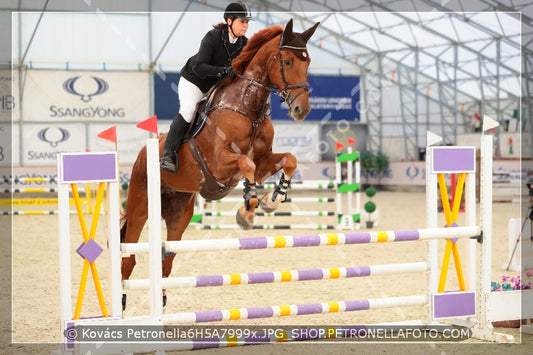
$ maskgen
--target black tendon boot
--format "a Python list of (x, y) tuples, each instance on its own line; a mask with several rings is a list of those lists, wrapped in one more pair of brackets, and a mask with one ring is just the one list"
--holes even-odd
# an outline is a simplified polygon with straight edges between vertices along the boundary
[(160, 168), (168, 172), (175, 174), (177, 171), (178, 165), (177, 156), (178, 156), (177, 152), (189, 127), (189, 123), (185, 121), (182, 115), (178, 113), (175, 117), (170, 127), (166, 140), (160, 164)]

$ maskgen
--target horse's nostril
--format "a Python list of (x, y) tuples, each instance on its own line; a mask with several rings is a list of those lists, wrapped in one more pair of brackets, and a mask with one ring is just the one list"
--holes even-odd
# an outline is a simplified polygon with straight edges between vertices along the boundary
[(298, 105), (294, 107), (294, 112), (296, 115), (300, 115), (301, 113), (301, 109), (299, 105)]

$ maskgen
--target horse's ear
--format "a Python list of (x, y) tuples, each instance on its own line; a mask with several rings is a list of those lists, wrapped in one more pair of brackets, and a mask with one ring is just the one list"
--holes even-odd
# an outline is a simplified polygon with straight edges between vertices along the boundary
[(283, 33), (283, 37), (285, 40), (285, 41), (291, 38), (293, 31), (293, 22), (292, 17), (286, 25)]
[(321, 22), (317, 22), (315, 25), (310, 28), (306, 30), (302, 33), (302, 36), (306, 42), (309, 40), (314, 33), (316, 29), (320, 23)]

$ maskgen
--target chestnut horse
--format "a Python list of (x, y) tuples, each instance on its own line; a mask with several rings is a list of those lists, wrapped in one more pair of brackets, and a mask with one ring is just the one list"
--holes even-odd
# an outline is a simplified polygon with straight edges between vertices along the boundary
[[(288, 104), (290, 116), (297, 121), (303, 121), (310, 110), (307, 72), (310, 61), (306, 45), (319, 23), (301, 33), (292, 32), (292, 19), (283, 30), (281, 26), (273, 25), (256, 33), (232, 64), (237, 77), (232, 81), (229, 77), (221, 81), (221, 87), (213, 94), (205, 125), (196, 137), (189, 137), (188, 143), (181, 146), (178, 152), (179, 168), (175, 175), (161, 170), (161, 213), (167, 227), (167, 240), (180, 240), (193, 215), (196, 192), (208, 199), (219, 199), (225, 196), (244, 178), (244, 204), (237, 212), (237, 222), (242, 229), (252, 229), (256, 206), (260, 205), (265, 211), (272, 212), (285, 200), (291, 177), (297, 166), (296, 158), (291, 153), (272, 153), (274, 131), (269, 115), (268, 97), (271, 92), (278, 94)], [(147, 192), (146, 147), (142, 147), (132, 170), (126, 209), (121, 230), (121, 243), (137, 243), (147, 218)], [(276, 189), (265, 196), (259, 201), (256, 190), (256, 182), (261, 183), (281, 170), (283, 174)], [(122, 281), (129, 278), (135, 265), (135, 255), (122, 258)], [(168, 277), (171, 271), (174, 255), (165, 255), (162, 267), (163, 277)], [(160, 152), (162, 153), (167, 133), (159, 137)], [(125, 295), (123, 295), (123, 307), (125, 307)]]

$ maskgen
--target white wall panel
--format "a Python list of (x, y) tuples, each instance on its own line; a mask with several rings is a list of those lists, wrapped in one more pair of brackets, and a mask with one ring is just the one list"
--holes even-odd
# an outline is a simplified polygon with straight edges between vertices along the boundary
[[(140, 14), (98, 13), (45, 13), (29, 49), (24, 63), (31, 61), (35, 64), (42, 63), (76, 63), (103, 62), (128, 64), (147, 63), (149, 59), (148, 28), (148, 17), (141, 13)], [(21, 35), (20, 39), (22, 52), (26, 49), (38, 19), (39, 12), (15, 14), (14, 21), (17, 27), (20, 17), (21, 29)]]

